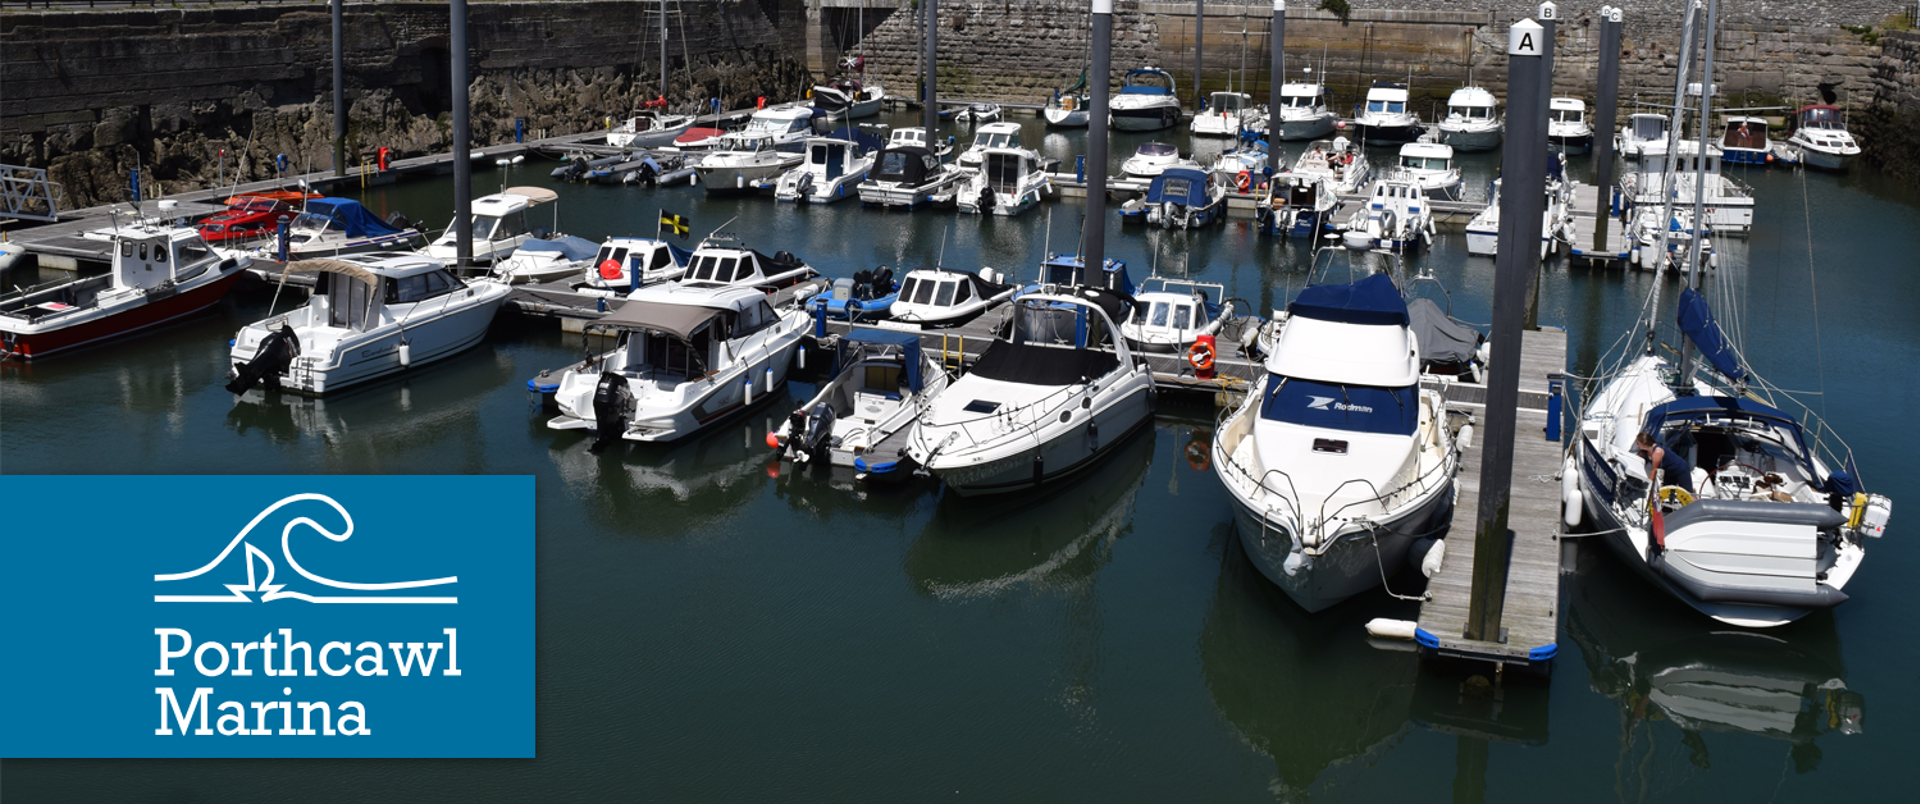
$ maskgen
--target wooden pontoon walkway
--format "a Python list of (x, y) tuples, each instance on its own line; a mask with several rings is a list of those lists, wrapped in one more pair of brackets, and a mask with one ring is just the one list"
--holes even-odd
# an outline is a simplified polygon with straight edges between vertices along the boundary
[[(1509, 528), (1513, 533), (1502, 620), (1505, 641), (1478, 641), (1465, 638), (1474, 554), (1474, 528), (1479, 505), (1481, 449), (1477, 439), (1464, 457), (1458, 480), (1459, 493), (1442, 568), (1428, 583), (1429, 599), (1421, 605), (1416, 636), (1425, 651), (1447, 657), (1526, 666), (1544, 666), (1557, 651), (1560, 592), (1560, 489), (1558, 478), (1567, 430), (1562, 429), (1562, 441), (1546, 440), (1549, 378), (1566, 371), (1566, 333), (1558, 328), (1523, 333), (1521, 393), (1514, 453)], [(1473, 408), (1472, 403), (1449, 394), (1449, 405)]]

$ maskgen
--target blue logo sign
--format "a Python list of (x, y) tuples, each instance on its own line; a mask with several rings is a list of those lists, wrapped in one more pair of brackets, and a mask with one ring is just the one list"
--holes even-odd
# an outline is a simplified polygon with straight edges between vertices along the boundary
[(5, 479), (10, 498), (33, 501), (43, 519), (19, 521), (0, 541), (0, 611), (7, 611), (8, 660), (0, 663), (0, 757), (243, 757), (526, 758), (534, 756), (534, 486), (532, 477), (424, 476), (420, 477), (12, 476)]

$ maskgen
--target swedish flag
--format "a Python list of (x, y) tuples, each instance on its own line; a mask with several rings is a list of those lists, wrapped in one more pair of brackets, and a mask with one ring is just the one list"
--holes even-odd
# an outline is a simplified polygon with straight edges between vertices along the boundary
[(674, 233), (685, 239), (689, 236), (690, 224), (687, 218), (683, 216), (663, 211), (660, 215), (658, 231), (662, 233)]

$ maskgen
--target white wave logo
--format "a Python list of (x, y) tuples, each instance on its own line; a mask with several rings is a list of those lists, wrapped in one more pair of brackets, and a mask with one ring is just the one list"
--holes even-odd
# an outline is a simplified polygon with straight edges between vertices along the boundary
[(1328, 410), (1328, 405), (1334, 401), (1333, 397), (1314, 396), (1310, 396), (1308, 408), (1312, 409), (1323, 410)]
[(457, 582), (458, 577), (378, 583), (362, 583), (332, 580), (310, 572), (294, 559), (289, 543), (293, 531), (303, 524), (334, 542), (343, 542), (354, 533), (353, 519), (346, 509), (333, 499), (323, 494), (303, 493), (286, 497), (265, 508), (246, 525), (212, 561), (194, 571), (172, 574), (155, 574), (154, 581), (163, 583), (192, 580), (213, 571), (244, 545), (245, 551), (239, 554), (246, 567), (246, 584), (222, 584), (232, 593), (228, 595), (155, 595), (154, 602), (257, 602), (266, 602), (281, 599), (295, 599), (315, 603), (336, 603), (455, 604), (458, 597), (435, 597), (380, 595), (309, 594), (286, 590), (287, 584), (274, 584), (275, 564), (267, 553), (247, 539), (254, 528), (280, 508), (297, 502), (316, 501), (331, 507), (346, 522), (345, 530), (337, 533), (305, 515), (294, 518), (282, 529), (280, 552), (287, 565), (308, 581), (333, 589), (355, 592), (385, 592), (451, 585)]

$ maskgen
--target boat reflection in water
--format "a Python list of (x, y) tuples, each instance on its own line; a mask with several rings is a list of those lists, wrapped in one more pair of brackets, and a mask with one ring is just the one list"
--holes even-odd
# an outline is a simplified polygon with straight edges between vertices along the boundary
[(1634, 735), (1664, 719), (1679, 727), (1691, 762), (1702, 769), (1710, 766), (1706, 732), (1744, 733), (1789, 742), (1793, 766), (1799, 774), (1816, 771), (1822, 754), (1814, 742), (1827, 733), (1860, 734), (1864, 725), (1864, 695), (1848, 688), (1839, 638), (1831, 611), (1816, 612), (1787, 628), (1759, 632), (1704, 623), (1682, 603), (1654, 593), (1599, 544), (1582, 545), (1565, 628), (1587, 664), (1592, 689), (1617, 701), (1627, 715), (1626, 743), (1653, 752), (1655, 739), (1636, 740)]
[(1364, 623), (1375, 616), (1410, 618), (1413, 606), (1372, 594), (1312, 615), (1304, 611), (1262, 575), (1239, 548), (1228, 543), (1213, 603), (1203, 625), (1199, 646), (1203, 676), (1218, 709), (1249, 747), (1274, 759), (1277, 774), (1269, 786), (1277, 800), (1303, 799), (1353, 785), (1386, 754), (1410, 734), (1409, 713), (1419, 671), (1415, 653), (1376, 650), (1365, 638)]
[(1060, 484), (994, 498), (990, 504), (949, 493), (943, 495), (932, 518), (905, 557), (905, 567), (917, 589), (938, 599), (967, 599), (995, 596), (1010, 591), (1037, 588), (1076, 588), (1091, 581), (1095, 571), (1109, 559), (1112, 543), (1131, 530), (1135, 501), (1153, 454), (1159, 430), (1146, 427), (1147, 432), (1132, 434), (1091, 469)]

